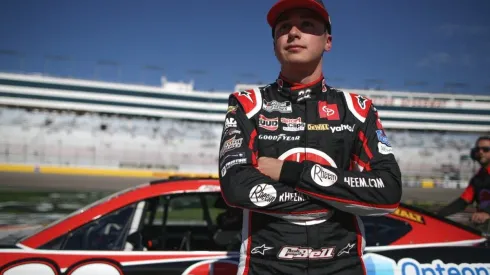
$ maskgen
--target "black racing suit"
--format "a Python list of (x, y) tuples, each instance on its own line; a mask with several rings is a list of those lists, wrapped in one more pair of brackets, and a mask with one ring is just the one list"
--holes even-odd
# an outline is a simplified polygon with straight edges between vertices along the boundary
[[(364, 246), (363, 226), (357, 215), (385, 215), (397, 209), (401, 196), (401, 173), (374, 106), (369, 98), (336, 90), (326, 85), (323, 77), (308, 85), (291, 84), (282, 78), (265, 87), (232, 93), (229, 99), (229, 105), (224, 124), (219, 155), (219, 171), (222, 194), (228, 205), (243, 208), (242, 242), (238, 274), (366, 274), (361, 258)], [(275, 181), (257, 170), (257, 159), (263, 156), (284, 160), (279, 181)]]
[(469, 183), (467, 187), (460, 197), (439, 211), (438, 214), (442, 216), (447, 216), (462, 211), (469, 205), (476, 201), (477, 207), (477, 211), (481, 212), (485, 212), (490, 214), (490, 167), (482, 168), (471, 178)]

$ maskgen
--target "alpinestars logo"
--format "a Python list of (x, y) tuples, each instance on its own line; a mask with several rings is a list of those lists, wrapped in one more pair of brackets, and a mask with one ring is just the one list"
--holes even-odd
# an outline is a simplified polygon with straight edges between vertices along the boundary
[(349, 243), (337, 253), (337, 256), (340, 256), (344, 254), (350, 254), (350, 250), (356, 245), (356, 243), (352, 243), (352, 244)]
[(240, 91), (239, 93), (238, 91), (238, 96), (243, 96), (247, 98), (248, 100), (249, 98), (249, 101), (253, 103), (253, 101), (251, 97), (251, 92), (247, 91)]
[(265, 252), (268, 250), (273, 249), (273, 247), (269, 247), (264, 244), (262, 246), (256, 247), (251, 250), (251, 254), (258, 254), (265, 255)]
[(367, 100), (366, 98), (360, 95), (357, 95), (356, 97), (358, 101), (359, 106), (363, 109), (367, 108), (366, 107), (365, 103)]

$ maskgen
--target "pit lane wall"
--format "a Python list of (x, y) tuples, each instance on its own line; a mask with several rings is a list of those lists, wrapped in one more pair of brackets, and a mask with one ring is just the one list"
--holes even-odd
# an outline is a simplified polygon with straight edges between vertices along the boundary
[(198, 177), (210, 177), (217, 178), (219, 174), (189, 172), (167, 171), (150, 170), (130, 169), (116, 169), (106, 168), (84, 167), (65, 167), (61, 166), (39, 165), (12, 164), (0, 163), (0, 172), (36, 173), (47, 174), (61, 174), (68, 175), (91, 176), (127, 177), (142, 178), (167, 178), (173, 176)]

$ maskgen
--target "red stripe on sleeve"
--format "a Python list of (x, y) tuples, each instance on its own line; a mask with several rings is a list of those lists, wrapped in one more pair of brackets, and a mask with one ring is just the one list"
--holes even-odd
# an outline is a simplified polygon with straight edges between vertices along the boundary
[(361, 160), (360, 157), (354, 154), (352, 156), (352, 161), (356, 162), (356, 163), (362, 167), (367, 171), (371, 171), (371, 168), (369, 163), (366, 163)]
[(254, 167), (257, 167), (258, 162), (257, 161), (257, 153), (258, 152), (254, 151), (254, 147), (255, 139), (257, 135), (257, 132), (255, 128), (252, 133), (250, 134), (249, 147), (250, 151), (251, 149), (252, 155), (252, 163)]
[(359, 131), (359, 132), (358, 136), (362, 143), (363, 147), (364, 150), (369, 159), (373, 158), (373, 155), (369, 147), (368, 146), (368, 141), (363, 131)]

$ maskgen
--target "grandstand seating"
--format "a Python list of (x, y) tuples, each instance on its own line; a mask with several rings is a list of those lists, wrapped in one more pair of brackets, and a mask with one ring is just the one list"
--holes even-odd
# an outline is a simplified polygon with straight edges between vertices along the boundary
[(36, 110), (29, 111), (18, 108), (0, 108), (0, 162), (12, 162), (38, 164), (56, 164), (79, 166), (117, 167), (174, 168), (192, 168), (193, 171), (200, 170), (207, 172), (217, 170), (217, 154), (221, 129), (215, 124), (167, 119), (139, 118), (89, 113), (78, 114), (74, 112), (64, 111), (60, 112)]
[[(71, 111), (53, 111), (34, 109), (0, 107), (0, 162), (78, 166), (117, 167), (134, 167), (160, 169), (174, 169), (198, 172), (215, 173), (217, 168), (219, 140), (221, 135), (221, 124), (158, 118), (134, 117)], [(443, 181), (465, 182), (476, 167), (468, 158), (469, 150), (473, 145), (478, 133), (467, 133), (406, 130), (393, 130), (386, 130), (395, 151), (395, 155), (408, 182), (413, 178), (418, 182), (422, 177), (439, 178)]]

